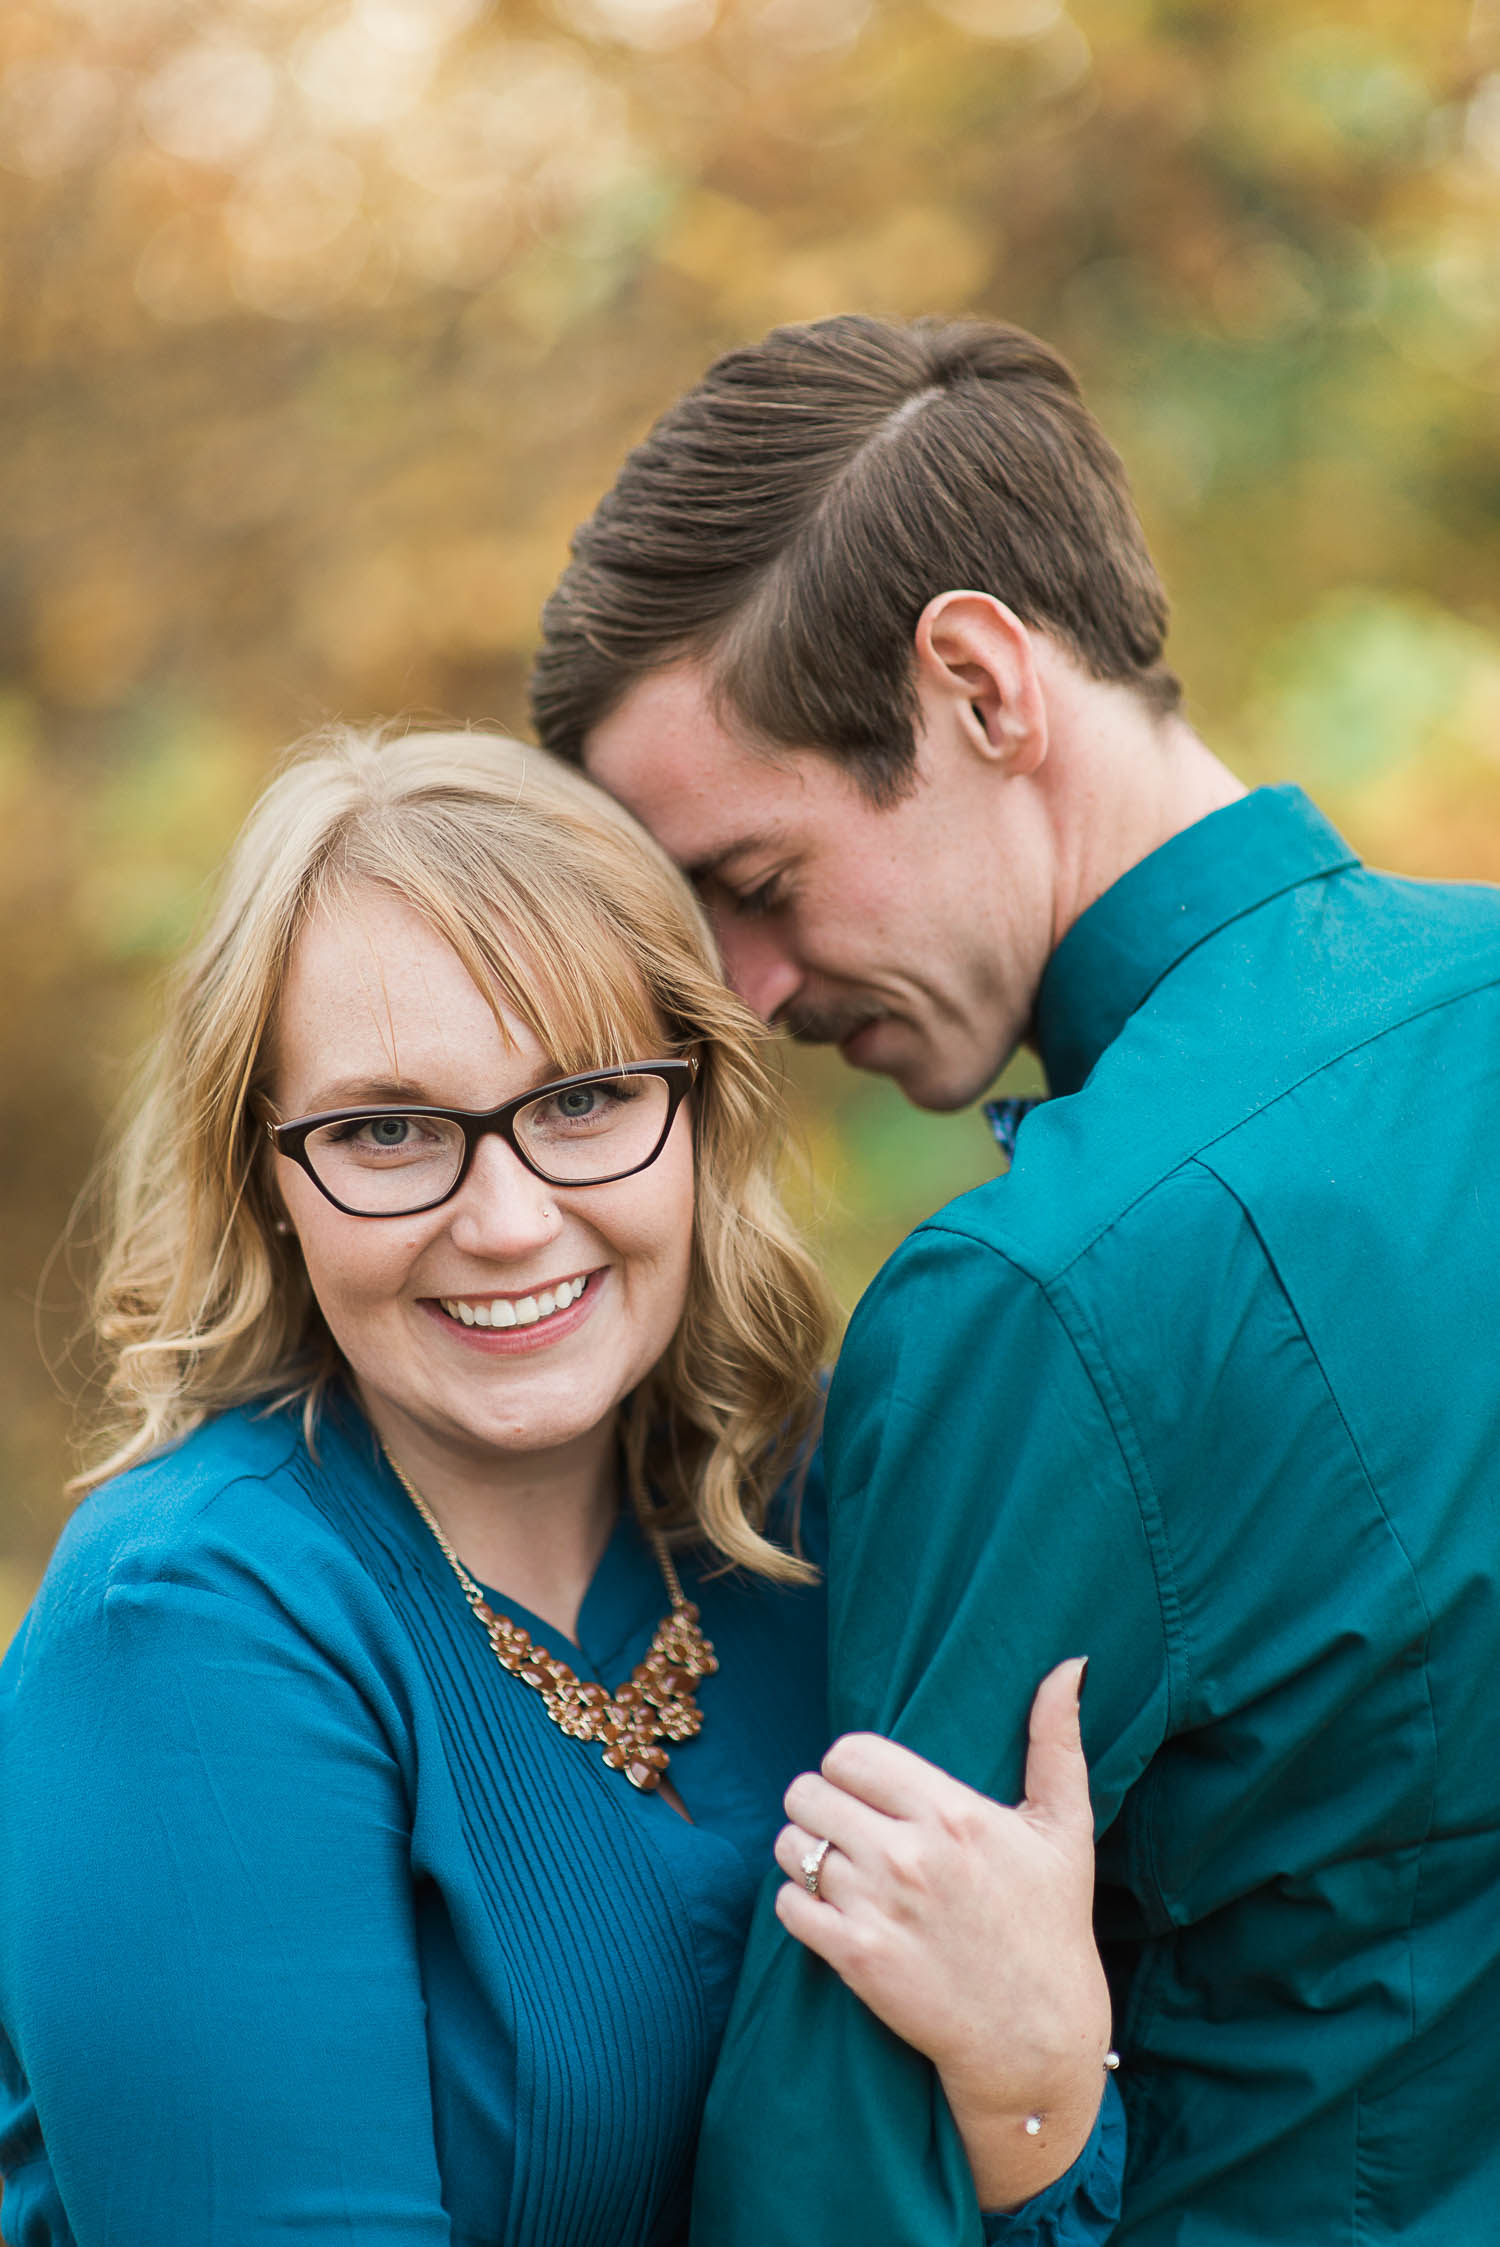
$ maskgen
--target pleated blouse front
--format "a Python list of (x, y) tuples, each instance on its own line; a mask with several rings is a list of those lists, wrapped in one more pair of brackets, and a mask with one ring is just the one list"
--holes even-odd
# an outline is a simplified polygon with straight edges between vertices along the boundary
[[(534, 1692), (503, 1672), (445, 1562), (350, 1407), (328, 1418), (312, 1459), (289, 1415), (230, 1414), (90, 1499), (70, 1527), (0, 1677), (0, 2141), (6, 2238), (27, 2247), (291, 2247), (332, 2238), (504, 2247), (666, 2247), (683, 2229), (693, 2141), (785, 1783), (825, 1745), (822, 1592), (780, 1590), (687, 1556), (681, 1571), (722, 1663), (698, 1688), (704, 1731), (672, 1752), (672, 1774), (694, 1822), (605, 1768), (598, 1748), (562, 1736)], [(643, 1656), (667, 1602), (657, 1565), (632, 1521), (621, 1520), (582, 1605), (575, 1648), (495, 1588), (493, 1601), (585, 1676), (616, 1687)], [(820, 1547), (819, 1493), (812, 1479), (802, 1504), (808, 1549)]]

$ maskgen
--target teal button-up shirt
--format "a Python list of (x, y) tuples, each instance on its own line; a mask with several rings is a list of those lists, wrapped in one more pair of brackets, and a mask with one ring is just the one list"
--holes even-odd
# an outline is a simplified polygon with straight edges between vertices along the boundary
[[(860, 1306), (830, 1395), (832, 1723), (887, 1732), (994, 1795), (1018, 1795), (1030, 1694), (1055, 1660), (1091, 1655), (1084, 1719), (1101, 1843), (1099, 1916), (1115, 1979), (1131, 2150), (1119, 2239), (1143, 2247), (1386, 2242), (1488, 2247), (1500, 2233), (1500, 893), (1398, 880), (1366, 871), (1297, 791), (1278, 788), (1222, 809), (1133, 868), (1076, 923), (1048, 966), (1035, 1029), (1053, 1098), (1023, 1122), (1012, 1172), (954, 1203), (903, 1245)], [(983, 2236), (950, 2119), (929, 2069), (775, 1927), (764, 1896), (701, 2148), (694, 2238), (704, 2247), (780, 2247), (809, 2234), (872, 2247), (970, 2247)]]

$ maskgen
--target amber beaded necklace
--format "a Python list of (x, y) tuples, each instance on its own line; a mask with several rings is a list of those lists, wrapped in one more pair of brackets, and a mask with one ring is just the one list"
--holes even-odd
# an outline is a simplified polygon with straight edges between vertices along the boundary
[(503, 1669), (540, 1694), (548, 1716), (570, 1738), (603, 1743), (603, 1761), (642, 1792), (658, 1789), (670, 1758), (663, 1739), (679, 1743), (698, 1734), (703, 1720), (695, 1699), (698, 1680), (720, 1667), (712, 1645), (701, 1630), (698, 1606), (686, 1599), (661, 1530), (646, 1518), (641, 1524), (659, 1563), (671, 1602), (671, 1611), (658, 1625), (646, 1657), (613, 1695), (600, 1684), (580, 1681), (573, 1670), (532, 1639), (529, 1631), (491, 1608), (479, 1586), (465, 1568), (423, 1497), (387, 1451), (386, 1460), (453, 1570)]

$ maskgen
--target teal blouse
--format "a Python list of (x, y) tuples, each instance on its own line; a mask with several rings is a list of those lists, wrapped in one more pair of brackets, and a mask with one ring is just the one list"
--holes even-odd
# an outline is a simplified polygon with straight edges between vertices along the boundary
[[(832, 1726), (883, 1730), (1002, 1798), (1019, 1786), (1030, 1685), (1055, 1660), (1091, 1656), (1083, 1716), (1102, 1843), (1099, 1912), (1114, 1974), (1131, 2147), (1118, 2240), (1139, 2247), (1331, 2242), (1490, 2247), (1500, 2217), (1500, 894), (1369, 873), (1295, 789), (1262, 791), (1215, 814), (1143, 861), (1082, 916), (1052, 958), (1035, 1027), (1052, 1097), (1023, 1121), (1011, 1173), (954, 1203), (901, 1248), (857, 1311), (834, 1382), (827, 1425)], [(693, 2235), (705, 2247), (793, 2247), (812, 2203), (822, 2236), (900, 2247), (953, 2247), (979, 2239), (947, 2117), (926, 2064), (875, 2024), (761, 1909), (704, 2127)], [(829, 2076), (842, 2086), (837, 2130), (829, 2132), (806, 2087)]]
[[(314, 1463), (291, 1415), (237, 1412), (92, 1497), (70, 1525), (4, 1671), (0, 1712), (0, 2144), (6, 2237), (27, 2247), (293, 2247), (302, 2241), (597, 2247), (670, 2239), (680, 2228), (695, 2127), (785, 1783), (825, 1745), (823, 1595), (682, 1567), (722, 1665), (700, 1688), (702, 1734), (673, 1751), (671, 1773), (695, 1823), (605, 1768), (598, 1750), (558, 1733), (537, 1696), (502, 1671), (446, 1563), (353, 1412), (326, 1417)], [(580, 1614), (578, 1671), (617, 1685), (643, 1655), (668, 1602), (656, 1562), (627, 1518), (608, 1547)], [(560, 1652), (559, 1635), (496, 1591), (496, 1603)], [(806, 1508), (813, 1551), (822, 1537), (815, 1489)]]
[[(329, 1412), (310, 1458), (294, 1415), (233, 1412), (94, 1495), (72, 1521), (0, 1676), (0, 2223), (13, 2247), (417, 2247), (662, 2247), (683, 2237), (695, 2132), (786, 1783), (826, 1745), (824, 1594), (756, 1582), (689, 1553), (679, 1565), (722, 1664), (699, 1688), (703, 1732), (673, 1751), (671, 1773), (694, 1822), (605, 1769), (598, 1749), (563, 1737), (535, 1695), (501, 1670), (453, 1575), (351, 1407)], [(656, 1563), (629, 1519), (619, 1524), (583, 1603), (572, 1666), (613, 1686), (641, 1659), (668, 1602)], [(1066, 2186), (1004, 2229), (1024, 2242), (1053, 2239), (1059, 2202), (1086, 2207), (1093, 2190)], [(815, 1467), (801, 1505), (806, 1549), (822, 1556), (822, 1497)], [(561, 1653), (560, 1637), (497, 1590), (494, 1602)], [(1117, 2174), (1118, 2156), (1097, 2144), (1085, 2171)]]

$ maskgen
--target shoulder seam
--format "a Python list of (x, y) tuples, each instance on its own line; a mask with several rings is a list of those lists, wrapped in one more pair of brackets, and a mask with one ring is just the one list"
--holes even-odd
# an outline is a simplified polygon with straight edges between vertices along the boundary
[(1500, 974), (1487, 974), (1484, 978), (1361, 1037), (1355, 1037), (1302, 1074), (1246, 1108), (1243, 1113), (1186, 1150), (1099, 1225), (1055, 1269), (1044, 1275), (1021, 1251), (1013, 1236), (1000, 1232), (992, 1239), (947, 1216), (954, 1203), (916, 1227), (906, 1240), (912, 1241), (929, 1232), (941, 1232), (998, 1255), (1044, 1290), (1060, 1281), (1127, 1217), (1154, 1194), (1197, 1164), (1214, 1173), (1201, 1159), (1210, 1150), (1349, 1057), (1446, 1008), (1500, 986)]

